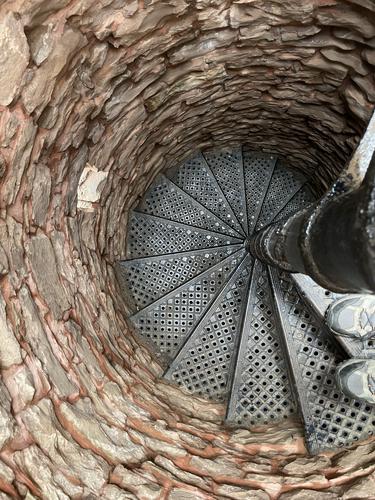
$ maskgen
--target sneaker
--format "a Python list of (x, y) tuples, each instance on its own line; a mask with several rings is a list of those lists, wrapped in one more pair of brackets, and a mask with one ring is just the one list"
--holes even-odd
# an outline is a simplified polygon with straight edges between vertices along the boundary
[(326, 314), (326, 323), (333, 333), (340, 336), (346, 336), (366, 340), (375, 337), (375, 295), (349, 295), (335, 301), (328, 307)]
[(360, 400), (375, 405), (375, 359), (351, 359), (339, 365), (336, 372), (336, 378), (339, 389), (347, 396), (352, 399)]

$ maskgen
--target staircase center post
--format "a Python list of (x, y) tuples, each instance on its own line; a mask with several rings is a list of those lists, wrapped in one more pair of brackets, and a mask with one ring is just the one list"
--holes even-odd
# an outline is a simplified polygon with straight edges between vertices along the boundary
[(374, 114), (362, 139), (351, 160), (329, 192), (318, 202), (284, 220), (271, 225), (254, 235), (250, 243), (251, 252), (264, 262), (291, 272), (300, 272), (308, 275), (324, 288), (341, 293), (375, 293), (375, 114)]

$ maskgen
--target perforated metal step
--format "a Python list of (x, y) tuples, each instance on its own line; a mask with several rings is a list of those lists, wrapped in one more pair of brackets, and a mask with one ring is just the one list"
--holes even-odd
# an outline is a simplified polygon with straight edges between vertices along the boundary
[(123, 261), (118, 263), (118, 275), (125, 293), (131, 293), (138, 310), (142, 309), (179, 286), (189, 281), (201, 273), (210, 268), (230, 255), (239, 250), (242, 244), (238, 244), (200, 250), (191, 251)]
[(315, 201), (311, 191), (307, 185), (303, 185), (292, 197), (278, 213), (277, 212), (272, 221), (268, 220), (267, 225), (271, 222), (276, 222), (283, 219), (289, 217), (303, 208), (305, 208)]
[(272, 176), (262, 207), (260, 215), (255, 226), (256, 230), (259, 230), (272, 221), (278, 214), (282, 210), (287, 206), (288, 202), (292, 200), (294, 196), (302, 187), (305, 181), (305, 179), (299, 174), (287, 168), (281, 164), (277, 164)]
[(282, 349), (282, 341), (275, 315), (268, 275), (266, 267), (256, 260), (252, 274), (250, 291), (247, 302), (246, 313), (239, 346), (231, 388), (231, 396), (228, 406), (226, 419), (228, 423), (236, 425), (254, 425), (280, 421), (294, 413), (296, 409), (287, 370), (285, 359)]
[(245, 255), (245, 249), (242, 248), (222, 261), (195, 277), (191, 280), (154, 302), (132, 316), (132, 321), (147, 342), (152, 342), (159, 355), (164, 355), (164, 359), (170, 360), (176, 353), (178, 348), (194, 327), (214, 299), (219, 290), (223, 287)]
[(221, 189), (233, 210), (245, 233), (248, 231), (247, 220), (246, 199), (244, 185), (244, 173), (243, 160), (241, 148), (236, 148), (229, 151), (217, 151), (204, 153), (204, 156)]
[(198, 201), (208, 209), (220, 217), (224, 221), (241, 234), (244, 234), (242, 228), (226, 198), (202, 154), (200, 154), (187, 161), (181, 166), (169, 170), (165, 173), (172, 181)]
[(261, 153), (249, 152), (244, 152), (243, 158), (245, 186), (245, 192), (247, 208), (247, 217), (249, 234), (252, 234), (255, 228), (260, 213), (262, 209), (263, 204), (273, 173), (276, 164), (277, 158), (275, 155), (270, 155)]
[(167, 254), (219, 246), (235, 244), (241, 243), (241, 239), (189, 226), (146, 214), (133, 212), (129, 225), (127, 255), (128, 258), (137, 258), (156, 255), (163, 255)]
[[(158, 177), (129, 219), (126, 260), (117, 264), (117, 275), (128, 303), (134, 312), (131, 320), (136, 333), (166, 369), (165, 378), (196, 395), (227, 403), (226, 423), (233, 427), (251, 427), (279, 421), (294, 415), (301, 417), (306, 430), (306, 442), (312, 453), (335, 447), (345, 446), (374, 433), (375, 410), (368, 405), (348, 399), (339, 392), (334, 381), (334, 369), (345, 354), (333, 335), (324, 328), (323, 316), (326, 308), (335, 296), (300, 275), (292, 276), (266, 267), (250, 255), (248, 240), (251, 234), (271, 223), (289, 216), (313, 202), (314, 198), (304, 177), (294, 170), (288, 168), (273, 155), (234, 148), (230, 151), (212, 151), (193, 157)], [(358, 354), (357, 342), (345, 339), (342, 343), (349, 354)]]
[(172, 380), (195, 394), (220, 401), (224, 400), (227, 392), (228, 373), (231, 365), (232, 356), (237, 345), (238, 337), (242, 322), (251, 272), (252, 258), (248, 254), (245, 259), (223, 289), (205, 315), (190, 335), (165, 373), (165, 378)]
[(159, 176), (149, 190), (137, 208), (137, 211), (161, 217), (181, 223), (208, 230), (230, 235), (238, 238), (239, 234), (229, 226), (189, 195), (183, 191), (164, 176)]
[(338, 448), (367, 438), (374, 433), (375, 419), (375, 408), (363, 402), (351, 400), (341, 393), (336, 384), (334, 375), (337, 366), (343, 359), (342, 352), (335, 343), (333, 338), (311, 314), (306, 305), (302, 302), (292, 281), (288, 274), (270, 268), (272, 283), (280, 320), (280, 331), (283, 335), (288, 355), (288, 359), (292, 376), (297, 393), (299, 405), (305, 425), (305, 434), (307, 443), (311, 452), (315, 453), (332, 448)]

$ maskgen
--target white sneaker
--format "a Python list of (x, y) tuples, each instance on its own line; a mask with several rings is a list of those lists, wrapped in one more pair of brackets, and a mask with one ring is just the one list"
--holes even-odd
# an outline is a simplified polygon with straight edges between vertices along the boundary
[(343, 298), (339, 299), (331, 304), (328, 308), (326, 314), (326, 322), (331, 331), (337, 335), (367, 340), (375, 336), (375, 295), (348, 295)]
[(336, 372), (336, 380), (341, 391), (350, 398), (360, 400), (375, 405), (375, 359), (351, 359), (339, 365)]

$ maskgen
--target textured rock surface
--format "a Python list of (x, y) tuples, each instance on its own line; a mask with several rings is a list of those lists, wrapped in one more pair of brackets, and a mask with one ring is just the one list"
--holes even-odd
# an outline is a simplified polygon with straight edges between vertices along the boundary
[(0, 21), (0, 105), (6, 105), (10, 104), (17, 91), (29, 61), (29, 47), (23, 29), (23, 25), (15, 16), (12, 12), (5, 15)]
[[(375, 442), (361, 443), (358, 447), (317, 457), (307, 457), (300, 426), (291, 420), (277, 427), (231, 432), (221, 427), (223, 407), (190, 396), (158, 380), (161, 370), (145, 349), (138, 345), (126, 323), (127, 310), (114, 277), (113, 263), (124, 256), (127, 212), (159, 171), (185, 158), (195, 150), (243, 143), (284, 156), (292, 166), (303, 169), (321, 193), (344, 166), (365, 127), (375, 103), (374, 68), (375, 32), (374, 3), (370, 0), (147, 0), (7, 0), (0, 2), (0, 178), (1, 200), (0, 237), (0, 373), (0, 498), (209, 499), (295, 499), (374, 498)], [(83, 196), (79, 184), (88, 163), (95, 174)], [(77, 210), (82, 202), (88, 210)]]

